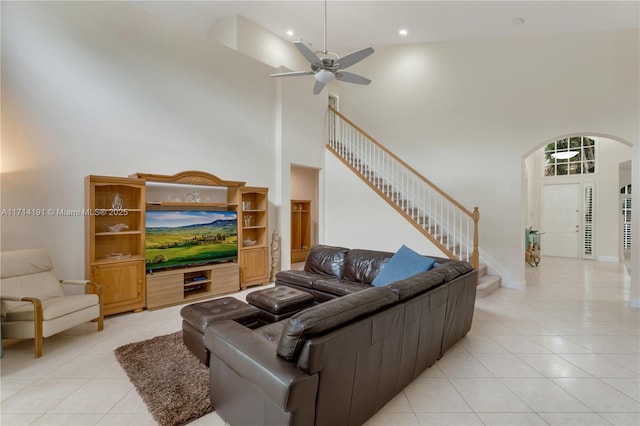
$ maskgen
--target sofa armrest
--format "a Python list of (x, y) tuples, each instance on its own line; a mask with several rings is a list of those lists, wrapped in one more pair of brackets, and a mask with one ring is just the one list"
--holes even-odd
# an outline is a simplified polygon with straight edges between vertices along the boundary
[(85, 285), (91, 282), (88, 280), (77, 280), (67, 279), (63, 279), (59, 281), (61, 284), (78, 285)]
[(102, 298), (102, 289), (101, 285), (96, 282), (89, 280), (62, 279), (60, 282), (61, 285), (67, 285), (82, 286), (86, 289), (93, 287), (94, 289), (94, 294), (97, 294), (99, 298)]
[(293, 363), (285, 360), (277, 355), (275, 345), (266, 338), (256, 331), (247, 328), (233, 321), (226, 320), (210, 324), (205, 331), (205, 344), (211, 353), (211, 357), (216, 357), (241, 377), (262, 392), (266, 398), (270, 400), (284, 411), (292, 411), (297, 407), (310, 401), (314, 401), (316, 397), (318, 378), (316, 374), (310, 375), (299, 368)]

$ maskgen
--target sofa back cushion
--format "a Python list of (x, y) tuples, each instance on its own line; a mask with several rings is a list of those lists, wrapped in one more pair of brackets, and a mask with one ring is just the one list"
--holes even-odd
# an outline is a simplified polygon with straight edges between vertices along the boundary
[(322, 334), (376, 312), (397, 302), (399, 296), (390, 288), (371, 288), (362, 291), (331, 300), (304, 310), (294, 315), (287, 321), (279, 340), (277, 348), (278, 355), (288, 360), (296, 360), (306, 341), (311, 337)]
[(0, 252), (0, 286), (3, 296), (17, 299), (27, 296), (47, 299), (64, 295), (63, 289), (53, 272), (53, 265), (47, 251), (40, 249), (19, 249)]
[(433, 288), (441, 285), (444, 281), (443, 276), (430, 270), (430, 271), (421, 272), (408, 278), (399, 281), (395, 281), (387, 286), (398, 294), (400, 302), (412, 298)]
[(464, 261), (452, 260), (447, 262), (439, 264), (438, 266), (433, 268), (432, 271), (437, 273), (441, 275), (445, 282), (450, 281), (456, 278), (473, 270), (473, 266), (469, 263)]
[(387, 264), (374, 279), (372, 283), (373, 286), (385, 286), (393, 282), (401, 280), (431, 269), (435, 263), (435, 259), (429, 257), (423, 256), (403, 244), (402, 247), (394, 254)]
[(324, 245), (314, 245), (310, 249), (306, 259), (304, 270), (310, 272), (331, 275), (337, 277), (341, 277), (343, 272), (346, 256), (349, 249), (341, 247), (328, 246)]
[(53, 270), (53, 265), (47, 252), (43, 249), (20, 249), (18, 250), (9, 250), (0, 252), (0, 278), (8, 278), (34, 274), (51, 271)]
[(343, 278), (350, 281), (366, 284), (371, 284), (374, 279), (379, 272), (389, 261), (394, 253), (370, 250), (352, 249), (347, 253), (343, 274)]

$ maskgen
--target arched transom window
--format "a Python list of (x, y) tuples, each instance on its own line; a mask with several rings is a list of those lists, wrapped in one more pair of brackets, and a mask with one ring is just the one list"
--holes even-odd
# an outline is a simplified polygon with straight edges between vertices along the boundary
[(588, 174), (596, 172), (596, 139), (585, 136), (577, 136), (559, 140), (551, 143), (546, 146), (544, 150), (544, 176), (550, 176)]

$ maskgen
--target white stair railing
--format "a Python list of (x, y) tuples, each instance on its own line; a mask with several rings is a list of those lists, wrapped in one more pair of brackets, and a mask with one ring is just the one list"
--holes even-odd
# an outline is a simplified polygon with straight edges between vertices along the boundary
[(329, 143), (326, 147), (408, 220), (448, 257), (468, 261), (477, 269), (479, 265), (478, 238), (478, 226), (479, 214), (477, 206), (471, 212), (408, 165), (334, 109), (329, 106)]

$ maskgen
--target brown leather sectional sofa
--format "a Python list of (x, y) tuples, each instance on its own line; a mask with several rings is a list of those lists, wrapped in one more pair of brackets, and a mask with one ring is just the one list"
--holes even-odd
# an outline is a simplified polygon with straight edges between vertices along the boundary
[[(210, 352), (211, 390), (212, 404), (223, 419), (232, 425), (359, 425), (364, 423), (470, 330), (474, 308), (477, 273), (468, 263), (437, 258), (437, 265), (432, 269), (382, 287), (373, 287), (369, 283), (394, 254), (364, 250), (350, 250), (338, 247), (318, 246), (311, 249), (304, 271), (288, 271), (277, 273), (276, 285), (289, 285), (311, 292), (317, 300), (326, 300), (302, 311), (290, 318), (252, 330), (233, 321), (211, 323), (205, 330), (205, 344)], [(318, 266), (333, 268), (334, 276), (319, 271)], [(316, 280), (330, 280), (314, 287)], [(290, 282), (297, 276), (298, 284)], [(342, 258), (342, 266), (335, 261)]]

